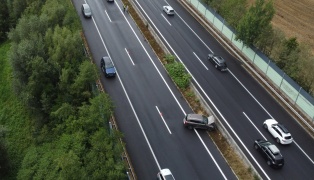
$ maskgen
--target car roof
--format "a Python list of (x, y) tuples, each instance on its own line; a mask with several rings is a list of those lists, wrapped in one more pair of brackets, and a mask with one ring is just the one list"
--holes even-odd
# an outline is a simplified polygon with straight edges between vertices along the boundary
[(281, 124), (277, 124), (277, 125), (281, 131), (287, 134), (290, 132)]
[(90, 8), (88, 4), (83, 4), (84, 9), (90, 9)]
[(170, 6), (163, 6), (165, 7), (169, 10), (175, 10)]
[(188, 120), (196, 120), (202, 122), (203, 120), (203, 115), (199, 114), (188, 114), (187, 117)]
[(171, 171), (170, 170), (166, 168), (167, 169), (162, 169), (160, 172), (163, 176), (168, 175), (172, 175)]
[(280, 150), (274, 145), (272, 144), (268, 146), (269, 150), (274, 154), (280, 154)]
[(225, 63), (225, 60), (220, 56), (215, 56), (213, 57), (221, 63)]

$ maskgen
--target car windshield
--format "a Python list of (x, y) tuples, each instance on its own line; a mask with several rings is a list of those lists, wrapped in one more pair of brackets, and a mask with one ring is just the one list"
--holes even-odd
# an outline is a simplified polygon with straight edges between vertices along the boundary
[(90, 13), (91, 11), (90, 7), (89, 6), (85, 6), (85, 11), (86, 13)]
[(204, 123), (207, 124), (208, 124), (208, 118), (206, 116), (202, 116), (203, 120)]
[(111, 62), (107, 62), (105, 65), (106, 68), (113, 68), (114, 67), (112, 63)]
[(166, 175), (165, 178), (165, 180), (174, 180), (174, 177), (171, 175)]

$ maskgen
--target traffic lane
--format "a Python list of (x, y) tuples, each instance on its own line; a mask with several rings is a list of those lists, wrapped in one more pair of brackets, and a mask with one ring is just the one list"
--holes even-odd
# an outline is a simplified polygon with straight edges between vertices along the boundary
[[(308, 134), (304, 131), (303, 132), (301, 127), (301, 129), (299, 128), (307, 138), (308, 141), (306, 142), (312, 141), (312, 140)], [(312, 148), (311, 145), (313, 143), (307, 143), (307, 146), (310, 147), (305, 149), (310, 149)], [(186, 35), (181, 35), (181, 37), (187, 38), (190, 36)], [(184, 48), (186, 49), (188, 49), (196, 46), (190, 46), (191, 43), (189, 45), (189, 47)], [(247, 103), (242, 103), (245, 105), (247, 104), (248, 107), (251, 108), (251, 105)], [(170, 20), (168, 21), (172, 22), (172, 21), (177, 22), (172, 19), (174, 18), (169, 18)], [(239, 102), (244, 100), (245, 101), (246, 99), (239, 98)], [(181, 43), (176, 43), (179, 44), (182, 46), (185, 43), (179, 42)], [(253, 87), (260, 87), (256, 82), (254, 83), (258, 85), (256, 86), (254, 85)], [(183, 32), (184, 28), (178, 28), (178, 30), (182, 30)], [(168, 32), (173, 32), (173, 30), (168, 30)], [(296, 123), (293, 120), (289, 122)], [(184, 34), (182, 33), (173, 33), (176, 34)], [(180, 38), (175, 37), (177, 38), (173, 38), (177, 40)], [(286, 115), (288, 113), (282, 113)], [(241, 67), (242, 71), (244, 70)], [(264, 99), (266, 98), (262, 98), (260, 99)], [(259, 88), (262, 89), (263, 91), (263, 88)], [(265, 94), (266, 93), (262, 94), (265, 95)], [(277, 107), (280, 108), (280, 107), (281, 106)], [(251, 80), (252, 82), (252, 77)], [(243, 81), (246, 82), (248, 81)], [(271, 108), (274, 109), (276, 108)], [(173, 24), (175, 23), (171, 23)], [(173, 29), (172, 27), (171, 29)], [(236, 60), (235, 62), (237, 62)], [(237, 95), (236, 97), (238, 97)], [(259, 103), (258, 101), (257, 103)], [(272, 103), (274, 103), (273, 101)], [(243, 73), (242, 74), (243, 76)]]

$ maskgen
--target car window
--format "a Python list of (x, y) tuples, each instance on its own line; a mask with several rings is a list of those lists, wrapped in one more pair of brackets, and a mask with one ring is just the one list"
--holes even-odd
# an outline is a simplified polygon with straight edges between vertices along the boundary
[(165, 178), (165, 180), (174, 180), (173, 176), (171, 175), (166, 175)]
[(205, 124), (208, 124), (208, 118), (206, 116), (202, 116), (203, 120), (204, 125)]
[(276, 134), (277, 132), (279, 136), (282, 137), (282, 135), (280, 131), (276, 128), (274, 126), (274, 130), (276, 131)]
[(200, 123), (198, 121), (194, 120), (190, 120), (190, 122), (195, 123)]

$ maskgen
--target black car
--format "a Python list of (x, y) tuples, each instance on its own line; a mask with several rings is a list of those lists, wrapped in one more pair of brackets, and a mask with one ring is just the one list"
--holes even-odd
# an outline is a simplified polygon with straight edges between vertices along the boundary
[(111, 57), (106, 56), (104, 57), (102, 57), (101, 60), (101, 68), (105, 75), (105, 77), (115, 77), (116, 75), (116, 70), (112, 61), (110, 58)]
[(217, 56), (213, 54), (208, 54), (208, 57), (207, 57), (209, 61), (213, 63), (215, 68), (221, 71), (227, 71), (227, 67), (226, 62), (221, 56)]
[(284, 159), (278, 148), (273, 144), (270, 143), (270, 142), (263, 140), (255, 140), (254, 144), (254, 148), (259, 151), (266, 160), (268, 165), (273, 167), (276, 168), (282, 168), (284, 165)]
[(214, 122), (214, 117), (212, 116), (207, 117), (203, 115), (199, 114), (188, 114), (184, 117), (183, 122), (184, 126), (188, 128), (189, 129), (197, 128), (201, 129), (205, 129), (211, 131), (216, 129), (216, 126)]

